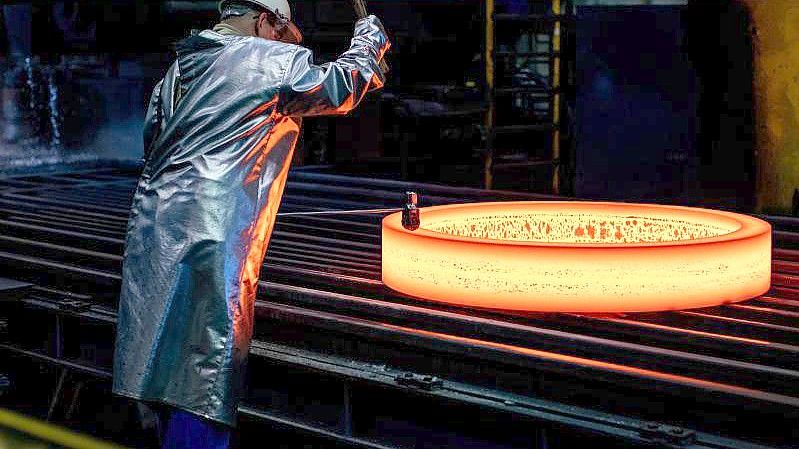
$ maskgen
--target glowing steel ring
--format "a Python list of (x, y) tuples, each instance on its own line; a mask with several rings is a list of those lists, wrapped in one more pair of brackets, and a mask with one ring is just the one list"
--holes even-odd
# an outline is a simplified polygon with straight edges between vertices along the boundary
[(741, 301), (763, 294), (771, 287), (771, 226), (764, 221), (745, 215), (712, 210), (672, 206), (618, 203), (565, 202), (504, 202), (440, 206), (421, 209), (421, 228), (415, 231), (403, 229), (399, 212), (385, 217), (382, 226), (382, 281), (392, 289), (415, 297), (465, 306), (526, 311), (595, 313), (660, 311), (704, 307)]

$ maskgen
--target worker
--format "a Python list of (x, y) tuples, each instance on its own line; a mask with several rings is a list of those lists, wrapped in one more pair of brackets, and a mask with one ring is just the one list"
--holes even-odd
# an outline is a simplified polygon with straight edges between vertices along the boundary
[(262, 264), (304, 116), (344, 114), (356, 107), (368, 91), (382, 87), (385, 78), (378, 65), (390, 45), (379, 20), (373, 15), (357, 21), (350, 48), (330, 64), (314, 65), (311, 51), (299, 45), (303, 36), (294, 22), (288, 0), (220, 1), (221, 22), (178, 43), (177, 59), (154, 89), (144, 122), (145, 164), (133, 200), (125, 245), (113, 381), (114, 393), (148, 404), (167, 406), (163, 448), (228, 448), (242, 385), (242, 376), (253, 331), (254, 304)]

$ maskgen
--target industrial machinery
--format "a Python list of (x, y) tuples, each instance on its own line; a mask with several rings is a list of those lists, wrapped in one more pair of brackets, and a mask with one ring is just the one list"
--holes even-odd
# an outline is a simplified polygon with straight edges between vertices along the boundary
[[(269, 429), (281, 429), (315, 447), (400, 448), (466, 447), (519, 448), (596, 447), (772, 448), (796, 446), (799, 407), (799, 220), (781, 217), (764, 217), (771, 225), (774, 244), (770, 292), (752, 300), (697, 309), (647, 313), (608, 313), (503, 311), (424, 301), (392, 291), (381, 282), (381, 219), (385, 214), (340, 215), (288, 214), (292, 212), (393, 208), (407, 200), (404, 191), (418, 192), (422, 228), (426, 206), (493, 201), (550, 201), (562, 198), (347, 177), (297, 169), (291, 175), (260, 281), (247, 396), (241, 410), (241, 443), (262, 441)], [(30, 412), (126, 443), (122, 431), (130, 426), (117, 408), (110, 407), (110, 376), (117, 294), (129, 203), (137, 173), (108, 169), (74, 173), (5, 178), (0, 183), (0, 276), (9, 280), (0, 301), (0, 349), (6, 362), (0, 368), (10, 386), (0, 403), (28, 408)]]

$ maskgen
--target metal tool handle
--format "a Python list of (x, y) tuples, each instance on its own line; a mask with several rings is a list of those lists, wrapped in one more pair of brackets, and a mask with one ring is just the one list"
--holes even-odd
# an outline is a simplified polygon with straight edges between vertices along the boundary
[[(368, 16), (368, 12), (365, 0), (352, 0), (351, 2), (355, 11), (357, 19), (361, 19)], [(384, 57), (379, 63), (381, 71), (385, 74), (389, 72), (390, 68)], [(384, 29), (383, 31), (385, 35), (386, 34)]]
[(357, 18), (361, 19), (367, 16), (368, 12), (366, 6), (365, 0), (352, 0), (353, 7), (355, 11)]
[(279, 217), (304, 216), (344, 215), (359, 215), (382, 214), (397, 212), (401, 211), (403, 208), (386, 208), (382, 209), (373, 209), (351, 210), (330, 210), (314, 211), (292, 212), (284, 212), (276, 214)]

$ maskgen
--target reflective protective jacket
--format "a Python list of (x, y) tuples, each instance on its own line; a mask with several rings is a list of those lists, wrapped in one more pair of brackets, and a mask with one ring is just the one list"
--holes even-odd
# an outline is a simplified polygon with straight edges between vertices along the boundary
[(114, 369), (113, 392), (136, 399), (163, 403), (233, 426), (241, 385), (241, 377), (253, 331), (254, 301), (262, 263), (278, 209), (303, 116), (346, 113), (356, 106), (368, 90), (381, 87), (384, 79), (377, 63), (389, 46), (378, 20), (373, 15), (357, 22), (350, 49), (332, 63), (314, 66), (310, 50), (299, 46), (252, 37), (230, 36), (206, 30), (179, 43), (177, 60), (153, 92), (144, 127), (146, 162), (134, 197), (125, 247)]

